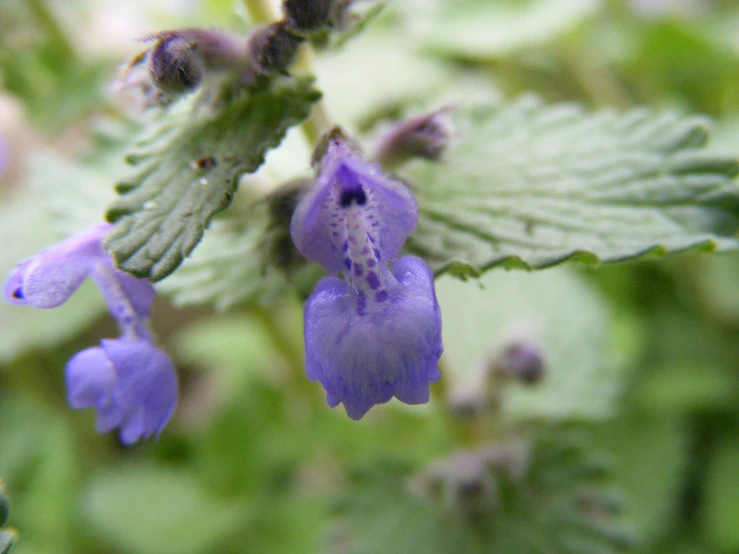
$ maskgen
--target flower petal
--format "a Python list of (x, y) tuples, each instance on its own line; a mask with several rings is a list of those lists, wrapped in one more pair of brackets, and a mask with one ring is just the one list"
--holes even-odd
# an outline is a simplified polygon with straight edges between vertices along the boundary
[(155, 298), (155, 290), (151, 283), (145, 279), (139, 279), (123, 271), (116, 269), (115, 274), (122, 290), (131, 305), (135, 311), (140, 317), (145, 318), (150, 317), (151, 307)]
[(176, 406), (178, 390), (177, 376), (171, 361), (166, 354), (145, 340), (132, 341), (116, 340), (104, 340), (100, 343), (115, 368), (117, 379), (114, 394), (117, 403), (129, 411), (141, 406), (143, 410), (141, 427), (134, 419), (130, 424), (140, 430), (139, 438), (158, 434), (170, 419)]
[(320, 264), (330, 272), (335, 274), (345, 271), (345, 246), (347, 238), (347, 210), (352, 204), (360, 208), (364, 227), (380, 259), (391, 261), (397, 256), (403, 244), (417, 224), (418, 210), (415, 198), (405, 185), (384, 175), (378, 165), (363, 160), (342, 144), (338, 143), (328, 150), (315, 186), (296, 208), (291, 223), (291, 236), (298, 250), (306, 257)]
[(440, 311), (436, 299), (431, 272), (422, 260), (410, 256), (399, 259), (394, 265), (392, 274), (385, 277), (386, 286), (385, 295), (372, 298), (363, 297), (337, 278), (327, 277), (321, 280), (305, 306), (305, 329), (307, 373), (310, 380), (319, 380), (326, 390), (329, 405), (343, 404), (351, 419), (359, 419), (374, 405), (386, 402), (394, 396), (405, 403), (416, 404), (427, 402), (429, 397), (429, 383), (440, 378), (437, 362), (442, 352)]
[(37, 256), (18, 265), (7, 281), (4, 292), (8, 301), (19, 304), (28, 304), (38, 308), (52, 308), (60, 306), (71, 296), (89, 274), (95, 262), (108, 256), (101, 247), (102, 240), (111, 226), (107, 223), (94, 226), (86, 231), (42, 252)]
[(66, 382), (70, 407), (77, 409), (93, 407), (97, 410), (96, 430), (100, 433), (105, 433), (119, 426), (125, 414), (123, 409), (114, 401), (113, 394), (116, 378), (115, 372), (112, 364), (102, 348), (98, 347), (92, 347), (76, 354), (68, 363), (66, 367)]
[(68, 403), (75, 409), (97, 406), (108, 401), (112, 394), (116, 379), (114, 369), (103, 349), (99, 347), (92, 347), (77, 353), (68, 363), (66, 367), (66, 382), (68, 394)]

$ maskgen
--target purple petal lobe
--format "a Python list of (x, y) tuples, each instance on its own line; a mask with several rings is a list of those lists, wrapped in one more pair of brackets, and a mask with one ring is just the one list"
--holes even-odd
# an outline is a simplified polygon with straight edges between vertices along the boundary
[[(305, 306), (305, 329), (307, 373), (310, 380), (319, 380), (326, 390), (329, 405), (343, 404), (350, 418), (359, 419), (374, 405), (386, 402), (394, 396), (408, 404), (426, 403), (429, 398), (429, 383), (440, 378), (437, 362), (442, 352), (440, 311), (435, 295), (432, 274), (424, 262), (417, 258), (409, 256), (399, 259), (394, 265), (392, 273), (386, 269), (382, 277), (388, 297), (379, 303), (373, 297), (365, 298), (338, 278), (328, 277), (321, 280)], [(362, 300), (365, 304), (363, 311), (356, 309)]]
[(93, 226), (88, 230), (44, 251), (35, 257), (18, 265), (6, 284), (4, 292), (7, 300), (14, 303), (27, 304), (39, 308), (53, 308), (61, 305), (72, 295), (90, 273), (95, 262), (108, 256), (102, 249), (101, 242), (111, 226), (107, 224)]
[[(117, 379), (114, 393), (115, 401), (130, 413), (139, 408), (143, 409), (142, 424), (138, 418), (128, 418), (121, 429), (122, 440), (128, 444), (160, 432), (172, 416), (177, 402), (178, 386), (176, 373), (168, 356), (145, 340), (134, 341), (112, 340), (102, 340), (101, 344), (116, 370)], [(136, 439), (128, 440), (124, 436), (136, 435)], [(140, 430), (137, 434), (132, 432), (134, 428)]]
[(7, 302), (19, 305), (28, 305), (23, 288), (23, 279), (28, 266), (34, 259), (30, 259), (19, 263), (11, 273), (4, 287), (4, 297)]
[(66, 382), (68, 394), (68, 401), (71, 407), (78, 409), (92, 407), (96, 409), (98, 413), (96, 428), (98, 432), (105, 433), (120, 425), (124, 415), (124, 410), (114, 401), (113, 394), (116, 378), (114, 367), (101, 347), (91, 347), (77, 354), (68, 363), (66, 369)]
[[(403, 244), (417, 224), (418, 212), (416, 201), (405, 185), (383, 174), (377, 165), (364, 161), (344, 145), (338, 143), (327, 151), (322, 163), (319, 175), (312, 191), (297, 206), (291, 222), (291, 236), (298, 250), (306, 257), (318, 263), (334, 274), (346, 271), (346, 250), (354, 259), (369, 244), (374, 244), (375, 258), (390, 261), (397, 256)], [(368, 262), (365, 257), (360, 263)]]
[(171, 417), (177, 401), (177, 378), (169, 357), (146, 340), (103, 340), (100, 347), (89, 348), (75, 355), (67, 365), (66, 376), (69, 403), (74, 408), (94, 407), (98, 414), (96, 429), (100, 432), (107, 432), (119, 426), (122, 443), (129, 444), (154, 435), (158, 435)]
[(78, 353), (67, 363), (66, 378), (68, 393), (68, 402), (74, 408), (84, 408), (101, 404), (112, 398), (112, 393), (116, 378), (114, 368), (102, 348), (98, 347), (92, 347)]

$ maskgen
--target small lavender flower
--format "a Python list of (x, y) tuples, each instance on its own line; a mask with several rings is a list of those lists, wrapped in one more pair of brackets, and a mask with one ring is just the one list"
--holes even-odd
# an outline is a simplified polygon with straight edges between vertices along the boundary
[(122, 334), (119, 340), (103, 340), (100, 347), (89, 348), (75, 355), (66, 366), (66, 377), (69, 403), (74, 408), (95, 407), (98, 415), (96, 427), (100, 433), (119, 428), (121, 441), (127, 444), (159, 433), (170, 419), (176, 405), (178, 384), (175, 371), (167, 355), (155, 347), (148, 326), (151, 305), (154, 299), (154, 289), (147, 281), (137, 279), (115, 268), (112, 258), (102, 249), (102, 240), (112, 226), (108, 224), (100, 224), (53, 247), (28, 260), (21, 262), (11, 274), (4, 288), (5, 299), (11, 303), (48, 309), (60, 306), (69, 299), (87, 277), (92, 278), (102, 292), (111, 313), (118, 321)]
[(306, 368), (309, 379), (321, 381), (330, 407), (343, 403), (349, 417), (360, 420), (373, 405), (388, 402), (393, 396), (408, 404), (420, 404), (429, 401), (429, 383), (440, 378), (437, 362), (442, 352), (440, 311), (430, 270), (420, 258), (408, 256), (396, 260), (399, 251), (417, 223), (417, 205), (410, 191), (402, 184), (389, 178), (375, 165), (362, 160), (336, 131), (329, 138), (315, 187), (296, 208), (291, 224), (291, 234), (298, 251), (334, 274), (343, 274), (344, 279), (325, 277), (320, 281), (305, 305)]
[(96, 429), (99, 433), (106, 433), (115, 428), (120, 428), (120, 438), (123, 443), (130, 444), (159, 432), (169, 420), (176, 406), (178, 385), (175, 371), (168, 356), (145, 340), (130, 341), (122, 340), (102, 340), (101, 346), (89, 348), (75, 355), (67, 364), (66, 377), (69, 404), (76, 409), (94, 407), (98, 414)]

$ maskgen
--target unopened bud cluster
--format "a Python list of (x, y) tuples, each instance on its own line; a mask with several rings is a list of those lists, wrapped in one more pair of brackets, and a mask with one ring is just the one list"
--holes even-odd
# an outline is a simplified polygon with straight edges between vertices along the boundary
[(306, 36), (332, 28), (341, 28), (353, 0), (283, 0), (284, 20), (288, 29), (295, 34)]
[(426, 159), (432, 161), (440, 161), (453, 136), (453, 128), (448, 115), (454, 108), (450, 106), (445, 106), (436, 110), (403, 120), (395, 125), (383, 136), (375, 150), (373, 158), (386, 169), (392, 170), (415, 158)]
[(508, 340), (481, 361), (474, 371), (469, 381), (453, 391), (449, 401), (454, 412), (463, 417), (478, 417), (495, 411), (499, 408), (506, 385), (512, 382), (519, 382), (529, 386), (535, 385), (545, 376), (546, 366), (545, 354), (539, 345), (532, 339), (517, 338)]
[(262, 82), (271, 75), (279, 74), (286, 75), (295, 60), (299, 46), (314, 33), (335, 27), (351, 2), (344, 0), (287, 0), (283, 3), (284, 19), (258, 28), (246, 38), (215, 29), (188, 28), (165, 31), (145, 37), (144, 41), (153, 43), (151, 47), (138, 55), (123, 68), (113, 88), (121, 91), (140, 90), (144, 100), (144, 106), (167, 105), (187, 94), (204, 87), (220, 93), (226, 90), (248, 89)]

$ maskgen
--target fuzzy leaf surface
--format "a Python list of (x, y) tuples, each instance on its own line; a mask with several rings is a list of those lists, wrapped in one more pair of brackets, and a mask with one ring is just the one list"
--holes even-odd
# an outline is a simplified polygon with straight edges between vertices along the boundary
[(592, 265), (693, 249), (712, 251), (738, 248), (734, 234), (739, 226), (739, 189), (733, 181), (739, 169), (738, 157), (703, 148), (710, 133), (705, 118), (653, 113), (642, 108), (621, 115), (611, 111), (589, 112), (570, 104), (548, 106), (529, 96), (502, 107), (480, 106), (459, 110), (454, 119), (460, 140), (452, 146), (444, 163), (416, 162), (405, 172), (415, 184), (420, 213), (418, 226), (406, 247), (426, 259), (437, 273), (451, 272), (461, 277), (477, 275), (494, 266), (540, 269), (575, 260)]
[(307, 117), (311, 107), (321, 96), (308, 80), (286, 81), (267, 90), (241, 96), (223, 106), (214, 114), (188, 111), (167, 117), (161, 126), (139, 145), (140, 150), (129, 155), (128, 160), (139, 169), (137, 173), (117, 186), (121, 195), (108, 211), (107, 218), (117, 224), (108, 237), (106, 246), (114, 255), (120, 268), (138, 277), (159, 281), (172, 273), (198, 244), (212, 217), (229, 206), (241, 175), (255, 171), (263, 163), (266, 152), (279, 144), (289, 128)]

